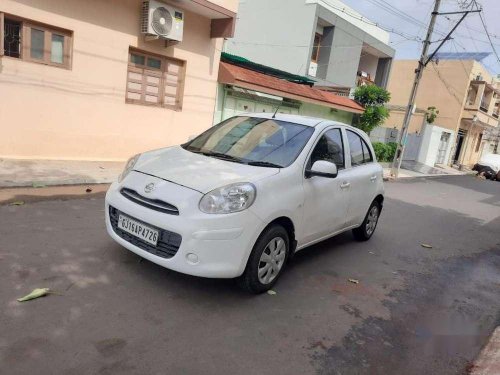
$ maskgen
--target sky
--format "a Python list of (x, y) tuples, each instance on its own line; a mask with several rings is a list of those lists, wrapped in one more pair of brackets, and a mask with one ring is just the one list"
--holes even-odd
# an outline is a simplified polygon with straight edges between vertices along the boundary
[[(424, 40), (430, 18), (430, 14), (434, 5), (434, 0), (341, 0), (346, 4), (374, 22), (380, 23), (383, 27), (392, 29), (404, 33), (405, 37), (391, 33), (391, 45), (396, 51), (396, 59), (419, 59), (422, 47), (421, 41), (407, 40), (417, 36)], [(478, 14), (470, 13), (452, 36), (453, 40), (447, 41), (440, 51), (447, 52), (492, 52), (492, 48), (489, 42)], [(500, 56), (500, 0), (477, 0), (483, 10), (483, 17), (496, 49)], [(450, 16), (439, 16), (436, 25), (436, 32), (431, 40), (436, 41), (444, 37), (461, 15), (454, 15)], [(468, 4), (471, 0), (442, 0), (440, 11), (445, 12), (460, 10), (460, 4)], [(493, 52), (489, 57), (485, 58), (482, 62), (493, 75), (500, 74), (500, 64)], [(417, 20), (412, 20), (407, 17), (393, 14), (393, 12), (401, 11)], [(437, 47), (438, 43), (432, 43), (430, 51)], [(426, 25), (417, 25), (421, 21)]]

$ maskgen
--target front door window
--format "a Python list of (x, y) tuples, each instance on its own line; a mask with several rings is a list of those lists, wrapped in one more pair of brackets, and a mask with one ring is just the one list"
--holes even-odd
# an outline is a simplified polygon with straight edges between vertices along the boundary
[(345, 166), (344, 150), (341, 132), (340, 129), (333, 129), (328, 131), (321, 137), (316, 146), (311, 156), (310, 167), (315, 162), (319, 160), (329, 161), (336, 164), (339, 170), (344, 168)]

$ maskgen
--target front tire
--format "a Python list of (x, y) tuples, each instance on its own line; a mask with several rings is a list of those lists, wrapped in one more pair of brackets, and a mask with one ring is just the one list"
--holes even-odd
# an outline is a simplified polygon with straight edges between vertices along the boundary
[(356, 240), (361, 241), (365, 241), (369, 240), (375, 231), (377, 225), (381, 210), (381, 205), (377, 201), (373, 201), (367, 213), (363, 222), (359, 227), (352, 230), (354, 236)]
[(239, 285), (245, 290), (251, 293), (257, 294), (265, 292), (270, 289), (275, 284), (282, 272), (288, 259), (290, 247), (288, 233), (281, 225), (274, 225), (265, 229), (257, 241), (248, 260), (244, 273), (238, 280)]

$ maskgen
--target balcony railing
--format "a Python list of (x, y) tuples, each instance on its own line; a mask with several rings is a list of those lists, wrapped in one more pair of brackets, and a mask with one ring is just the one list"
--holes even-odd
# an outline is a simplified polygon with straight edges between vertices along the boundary
[(486, 113), (488, 113), (489, 103), (484, 102), (482, 101), (479, 108), (480, 110)]
[(371, 80), (372, 79), (365, 77), (359, 76), (357, 77), (356, 86), (371, 85), (375, 85), (375, 82)]

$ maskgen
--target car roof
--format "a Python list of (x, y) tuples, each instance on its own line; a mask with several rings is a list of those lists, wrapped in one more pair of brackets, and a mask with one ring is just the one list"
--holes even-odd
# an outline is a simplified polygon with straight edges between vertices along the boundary
[[(365, 133), (360, 129), (352, 126), (348, 124), (336, 121), (313, 117), (287, 114), (277, 113), (275, 119), (294, 123), (308, 126), (315, 127), (320, 124), (325, 126), (334, 125), (340, 125), (358, 132)], [(249, 112), (240, 114), (237, 116), (244, 116), (269, 119), (273, 118), (273, 113), (257, 113)]]
[[(275, 119), (294, 123), (313, 127), (322, 122), (326, 120), (324, 119), (318, 118), (305, 116), (277, 113), (274, 118)], [(270, 112), (258, 113), (248, 112), (250, 113), (242, 113), (237, 116), (244, 116), (269, 119), (273, 118), (274, 114)]]

